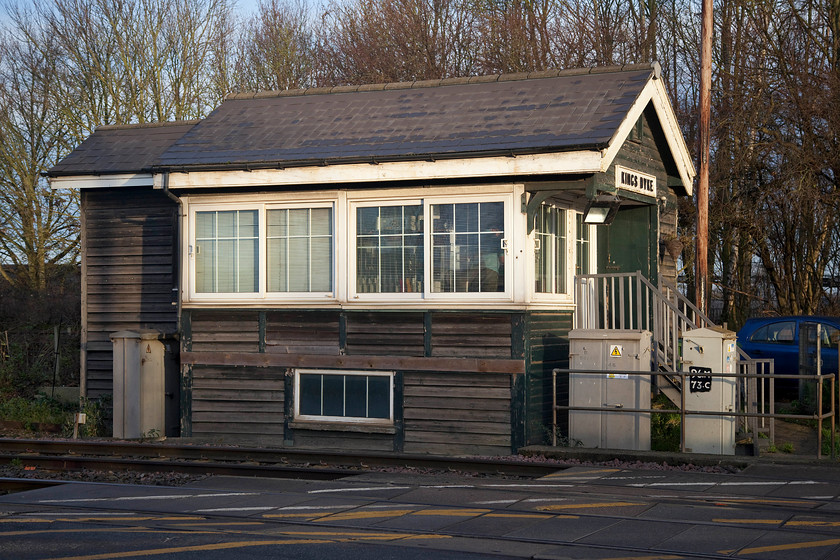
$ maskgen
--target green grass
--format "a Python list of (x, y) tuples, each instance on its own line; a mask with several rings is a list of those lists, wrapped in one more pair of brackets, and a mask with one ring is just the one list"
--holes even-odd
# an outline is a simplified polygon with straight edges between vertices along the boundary
[(664, 395), (660, 394), (655, 397), (651, 404), (651, 409), (664, 410), (672, 410), (675, 412), (659, 412), (651, 414), (651, 449), (655, 451), (678, 452), (681, 450), (680, 442), (681, 432), (680, 414), (676, 406)]
[(53, 424), (64, 425), (72, 420), (73, 415), (76, 405), (63, 403), (50, 399), (29, 399), (17, 396), (0, 395), (0, 420), (7, 421), (21, 422), (26, 426), (32, 426), (36, 424)]

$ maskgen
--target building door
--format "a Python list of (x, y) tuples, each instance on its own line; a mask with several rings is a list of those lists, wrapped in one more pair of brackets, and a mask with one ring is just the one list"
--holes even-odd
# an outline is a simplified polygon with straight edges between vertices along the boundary
[(647, 278), (656, 283), (657, 270), (656, 251), (656, 207), (651, 205), (622, 207), (611, 225), (598, 227), (598, 273), (631, 273), (639, 271)]

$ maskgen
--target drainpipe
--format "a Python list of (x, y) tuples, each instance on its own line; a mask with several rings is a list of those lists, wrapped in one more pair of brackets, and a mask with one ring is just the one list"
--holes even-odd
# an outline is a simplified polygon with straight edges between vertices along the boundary
[(169, 180), (170, 174), (168, 170), (162, 173), (162, 188), (164, 193), (173, 201), (177, 204), (178, 208), (176, 227), (176, 278), (176, 287), (172, 289), (176, 294), (176, 312), (177, 316), (176, 331), (179, 335), (181, 331), (182, 293), (183, 262), (182, 261), (183, 253), (182, 249), (183, 243), (181, 232), (181, 224), (184, 217), (183, 210), (183, 203), (181, 199), (172, 193), (169, 189)]

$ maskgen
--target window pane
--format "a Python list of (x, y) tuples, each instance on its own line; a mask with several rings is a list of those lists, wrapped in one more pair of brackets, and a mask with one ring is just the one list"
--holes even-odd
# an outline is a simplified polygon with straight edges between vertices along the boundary
[(481, 231), (493, 231), (504, 232), (504, 204), (501, 202), (493, 203), (481, 203), (480, 208), (480, 219)]
[(504, 251), (501, 246), (501, 234), (492, 233), (490, 234), (481, 234), (480, 241), (481, 277), (480, 291), (485, 292), (493, 292), (504, 291), (504, 276), (505, 256)]
[(328, 292), (332, 290), (332, 208), (301, 209), (280, 209), (267, 211), (269, 227), (267, 235), (268, 269), (268, 290), (272, 292)]
[(309, 236), (309, 209), (295, 209), (293, 210), (289, 210), (289, 236)]
[(435, 205), (432, 207), (433, 223), (433, 233), (444, 233), (454, 231), (454, 204), (443, 204), (441, 205)]
[(196, 212), (196, 290), (200, 293), (250, 293), (259, 291), (259, 265), (258, 212), (254, 210), (237, 210), (233, 211)]
[(344, 411), (344, 375), (323, 375), (323, 416), (345, 416)]
[(367, 407), (368, 403), (367, 386), (368, 376), (356, 375), (349, 375), (345, 377), (346, 389), (345, 401), (346, 403), (346, 416), (351, 417), (367, 417)]
[(288, 210), (283, 209), (279, 210), (269, 210), (267, 213), (267, 235), (270, 237), (286, 236), (288, 233), (287, 229), (288, 217)]
[(535, 238), (537, 242), (535, 249), (535, 292), (540, 293), (565, 293), (566, 289), (566, 211), (544, 204), (540, 208), (535, 221)]
[(198, 212), (196, 215), (196, 239), (206, 239), (215, 238), (215, 222), (216, 212)]
[(329, 208), (316, 208), (311, 210), (311, 232), (312, 236), (332, 236), (332, 210)]
[[(505, 288), (504, 273), (505, 252), (502, 246), (504, 235), (504, 202), (468, 203), (448, 205), (433, 205), (434, 231), (432, 238), (433, 249), (432, 270), (434, 283), (432, 292), (503, 292)], [(454, 227), (454, 234), (445, 232), (451, 232)]]
[(212, 240), (208, 240), (196, 243), (196, 290), (200, 293), (212, 293), (216, 291), (215, 280), (214, 267), (216, 251), (216, 241)]
[(222, 293), (229, 292), (235, 292), (236, 284), (236, 279), (235, 275), (236, 269), (236, 244), (234, 240), (228, 239), (221, 239), (217, 243), (218, 251), (216, 263), (217, 291)]
[(368, 411), (367, 416), (370, 418), (390, 418), (390, 409), (391, 405), (390, 400), (391, 393), (390, 386), (390, 378), (383, 376), (368, 376)]
[(392, 206), (388, 207), (380, 207), (380, 224), (379, 233), (382, 235), (397, 234), (402, 234), (403, 221), (402, 214), (403, 206)]
[(300, 375), (299, 386), (300, 391), (299, 400), (299, 410), (301, 414), (308, 415), (322, 415), (322, 375), (314, 374)]
[[(422, 206), (414, 205), (357, 209), (357, 224), (358, 230), (356, 235), (357, 253), (356, 271), (357, 277), (357, 291), (361, 293), (401, 293), (422, 291), (423, 275), (422, 249), (423, 236), (415, 232), (423, 232)], [(379, 218), (375, 228), (373, 223), (374, 209)]]
[(455, 232), (477, 232), (479, 229), (479, 203), (463, 203), (455, 205)]
[(576, 274), (589, 274), (593, 272), (590, 265), (590, 225), (583, 223), (583, 218), (581, 214), (576, 214), (576, 228), (577, 232), (576, 251), (577, 255), (576, 260)]
[(377, 235), (379, 231), (379, 207), (370, 207), (368, 208), (359, 208), (357, 211), (357, 235)]
[(311, 259), (310, 290), (314, 292), (327, 292), (332, 290), (331, 277), (332, 279), (332, 239), (330, 235), (329, 237), (319, 237), (311, 239)]
[(310, 264), (309, 241), (308, 237), (293, 237), (288, 240), (289, 291), (296, 292), (303, 292), (310, 291), (309, 264)]
[(246, 239), (238, 241), (238, 254), (237, 271), (236, 275), (237, 279), (236, 292), (255, 292), (259, 291), (259, 279), (257, 274), (259, 257), (258, 252), (258, 239)]
[(268, 291), (275, 292), (288, 291), (287, 270), (288, 263), (287, 258), (288, 252), (287, 239), (284, 238), (280, 239), (267, 239), (267, 263), (268, 285)]

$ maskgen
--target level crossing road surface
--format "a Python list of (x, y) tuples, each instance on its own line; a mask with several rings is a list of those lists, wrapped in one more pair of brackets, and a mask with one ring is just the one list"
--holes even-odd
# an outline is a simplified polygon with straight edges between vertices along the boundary
[(214, 476), (186, 486), (168, 487), (73, 483), (0, 496), (0, 559), (36, 559), (88, 560), (117, 558), (238, 559), (242, 558), (452, 560), (487, 558), (678, 560), (700, 558), (746, 558), (802, 560), (840, 559), (840, 470), (836, 467), (757, 465), (737, 474), (626, 469), (602, 466), (569, 468), (538, 479), (519, 479), (402, 473), (365, 473), (327, 482)]

